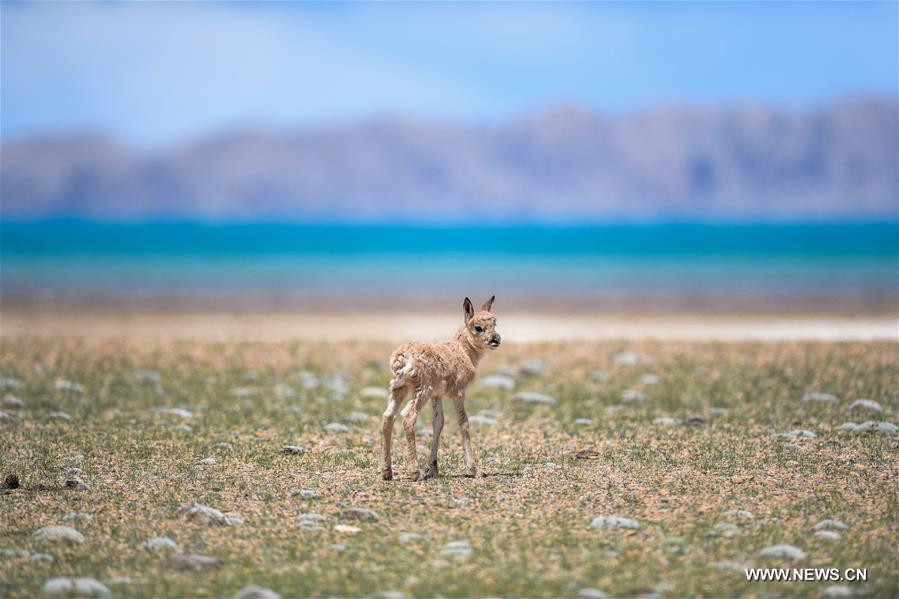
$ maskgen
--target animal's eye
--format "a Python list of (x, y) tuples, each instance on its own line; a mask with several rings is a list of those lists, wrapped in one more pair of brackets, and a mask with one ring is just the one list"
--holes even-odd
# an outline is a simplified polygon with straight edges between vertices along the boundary
[(475, 325), (474, 328), (475, 332), (480, 333), (484, 331), (483, 327), (479, 325)]

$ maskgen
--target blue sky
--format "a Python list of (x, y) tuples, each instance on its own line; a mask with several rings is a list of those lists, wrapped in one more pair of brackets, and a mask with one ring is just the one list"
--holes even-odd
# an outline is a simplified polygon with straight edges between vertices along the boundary
[(507, 119), (557, 103), (578, 103), (612, 114), (670, 103), (712, 104), (724, 102), (762, 101), (788, 105), (815, 105), (857, 92), (897, 94), (897, 4), (893, 2), (771, 3), (545, 3), (463, 4), (49, 3), (2, 3), (2, 137), (61, 132), (100, 132), (140, 145), (165, 145), (217, 130), (248, 126), (279, 127), (310, 126), (390, 115), (443, 119), (490, 121)]

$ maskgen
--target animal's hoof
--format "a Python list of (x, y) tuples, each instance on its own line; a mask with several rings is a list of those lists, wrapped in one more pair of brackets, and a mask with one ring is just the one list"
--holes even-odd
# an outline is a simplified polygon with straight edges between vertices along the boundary
[(414, 482), (422, 479), (422, 475), (421, 471), (417, 471), (410, 474), (410, 480)]
[(392, 469), (388, 468), (389, 469), (383, 469), (382, 472), (382, 476), (383, 480), (388, 481), (393, 479), (393, 476)]

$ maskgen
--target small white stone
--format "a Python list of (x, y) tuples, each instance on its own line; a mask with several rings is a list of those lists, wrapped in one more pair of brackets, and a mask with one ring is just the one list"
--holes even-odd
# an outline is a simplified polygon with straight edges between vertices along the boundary
[(203, 459), (202, 459), (197, 463), (200, 465), (213, 465), (217, 464), (217, 460), (213, 457), (207, 457)]
[(339, 524), (334, 526), (334, 530), (337, 532), (347, 534), (355, 534), (361, 531), (361, 529), (357, 527), (343, 524)]
[(858, 425), (855, 429), (856, 432), (876, 433), (886, 436), (891, 436), (899, 434), (899, 428), (894, 424), (883, 421), (867, 421)]
[(575, 425), (580, 426), (589, 426), (593, 424), (593, 423), (592, 419), (586, 418), (577, 418), (574, 422)]
[(614, 354), (613, 357), (613, 363), (617, 365), (636, 365), (638, 362), (638, 357), (633, 352), (627, 351), (622, 351)]
[(606, 381), (608, 377), (605, 372), (601, 371), (594, 371), (589, 377), (591, 381), (596, 382), (602, 382)]
[(297, 394), (295, 390), (289, 385), (283, 382), (275, 385), (273, 389), (276, 398), (283, 400), (295, 398)]
[(157, 371), (145, 369), (139, 369), (134, 372), (135, 378), (138, 382), (149, 382), (158, 384), (162, 382), (162, 378), (161, 374)]
[(883, 412), (882, 408), (880, 404), (874, 401), (867, 399), (859, 399), (850, 404), (850, 410), (855, 411), (867, 410), (877, 412)]
[(634, 529), (640, 529), (640, 524), (636, 521), (629, 518), (618, 516), (597, 516), (590, 522), (590, 528), (613, 529), (619, 528)]
[(660, 417), (654, 419), (653, 422), (654, 425), (669, 426), (676, 426), (682, 424), (682, 422), (680, 419), (669, 417)]
[(11, 412), (0, 410), (0, 422), (4, 422), (11, 423), (17, 421), (17, 415)]
[(749, 566), (743, 563), (731, 560), (723, 560), (710, 563), (709, 567), (720, 570), (740, 572), (744, 572)]
[(822, 590), (821, 596), (830, 599), (835, 599), (851, 597), (855, 596), (856, 592), (851, 587), (844, 585), (831, 585)]
[(637, 390), (630, 389), (623, 391), (620, 395), (621, 401), (626, 402), (644, 402), (646, 398), (645, 394)]
[(70, 391), (78, 393), (82, 393), (85, 391), (85, 387), (81, 384), (72, 382), (64, 379), (57, 379), (54, 384), (54, 388), (59, 391)]
[(11, 409), (20, 409), (24, 407), (24, 401), (20, 398), (16, 396), (12, 395), (6, 395), (3, 400), (4, 407)]
[(389, 392), (386, 388), (382, 387), (366, 387), (360, 390), (359, 394), (361, 398), (370, 399), (387, 399), (389, 396)]
[(370, 417), (369, 415), (363, 412), (359, 411), (353, 411), (346, 415), (346, 420), (350, 422), (363, 423), (369, 421)]
[(294, 455), (303, 454), (309, 451), (305, 448), (300, 446), (292, 445), (287, 445), (280, 448), (280, 453), (285, 454)]
[(69, 422), (73, 422), (74, 418), (67, 413), (59, 411), (54, 411), (47, 414), (46, 418), (49, 420), (55, 420)]
[(201, 524), (227, 526), (241, 524), (242, 520), (238, 517), (223, 514), (221, 511), (207, 506), (199, 505), (191, 505), (181, 510), (186, 520), (197, 522)]
[(848, 422), (841, 425), (841, 430), (848, 432), (853, 432), (857, 430), (858, 425), (852, 422)]
[(324, 426), (323, 429), (331, 433), (344, 433), (349, 432), (350, 428), (343, 424), (335, 422), (333, 422)]
[(62, 519), (64, 521), (76, 521), (88, 523), (92, 523), (94, 520), (94, 516), (88, 513), (80, 512), (73, 513), (66, 514)]
[(250, 387), (238, 387), (232, 388), (229, 392), (229, 396), (237, 398), (246, 398), (254, 396), (256, 394), (256, 390)]
[(814, 527), (815, 530), (844, 530), (848, 529), (848, 526), (840, 520), (827, 518), (817, 523)]
[(376, 521), (380, 518), (375, 511), (364, 508), (352, 507), (344, 509), (341, 513), (341, 518), (348, 520), (371, 521)]
[(225, 442), (219, 442), (214, 445), (214, 449), (219, 449), (225, 451), (229, 451), (233, 449), (233, 445), (231, 443)]
[(302, 489), (291, 492), (288, 497), (298, 497), (302, 499), (308, 500), (312, 500), (318, 498), (316, 492), (310, 489)]
[(498, 421), (494, 419), (478, 414), (469, 417), (469, 423), (480, 426), (494, 426), (498, 425)]
[(297, 516), (297, 521), (301, 524), (313, 524), (325, 521), (326, 517), (322, 515), (315, 513), (304, 513)]
[(660, 379), (657, 375), (653, 374), (645, 374), (641, 377), (640, 382), (645, 385), (656, 385), (660, 383)]
[(76, 530), (67, 526), (47, 526), (41, 528), (34, 533), (34, 539), (37, 541), (63, 541), (76, 544), (80, 544), (84, 542), (84, 536)]
[(18, 389), (22, 388), (23, 384), (21, 380), (15, 378), (7, 377), (0, 377), (0, 389)]
[(815, 533), (816, 537), (824, 538), (830, 540), (840, 540), (842, 536), (838, 532), (830, 530), (820, 530)]
[(58, 577), (47, 580), (43, 586), (43, 590), (46, 594), (57, 595), (64, 595), (84, 597), (110, 597), (111, 593), (107, 587), (95, 579), (87, 577)]
[(296, 375), (301, 384), (304, 389), (309, 390), (316, 389), (319, 385), (319, 380), (317, 375), (309, 371), (301, 371)]
[(770, 546), (763, 549), (759, 552), (759, 557), (772, 558), (785, 558), (793, 560), (800, 560), (807, 557), (806, 553), (797, 547), (787, 544), (780, 544), (778, 545)]
[(837, 397), (831, 394), (818, 392), (814, 392), (804, 395), (801, 399), (801, 401), (807, 403), (811, 402), (818, 403), (836, 403), (839, 401)]
[(180, 549), (176, 542), (167, 536), (157, 537), (150, 539), (144, 543), (144, 547), (149, 550), (156, 552), (166, 552), (179, 553)]
[(713, 536), (720, 536), (726, 538), (734, 537), (740, 533), (740, 528), (734, 524), (730, 523), (725, 523), (716, 523), (712, 528), (712, 532)]
[(116, 577), (110, 578), (107, 582), (108, 585), (130, 585), (134, 583), (134, 580), (130, 577), (125, 576)]
[(471, 555), (472, 549), (468, 540), (461, 540), (447, 543), (440, 549), (439, 553), (440, 557), (467, 557)]
[(478, 386), (481, 388), (496, 388), (510, 390), (514, 389), (516, 384), (515, 379), (511, 376), (504, 374), (499, 374), (495, 373), (484, 377), (479, 381)]
[(54, 562), (54, 558), (52, 555), (45, 553), (32, 553), (28, 558), (33, 562), (37, 562), (50, 563)]
[(601, 590), (594, 588), (587, 587), (589, 588), (582, 588), (577, 592), (577, 596), (581, 599), (608, 599), (608, 594)]
[(548, 365), (545, 361), (538, 359), (531, 359), (523, 363), (519, 369), (519, 373), (530, 376), (537, 376), (543, 374), (548, 367)]
[(404, 533), (400, 534), (399, 539), (400, 542), (405, 544), (410, 542), (424, 539), (423, 535), (419, 533), (412, 532), (410, 533)]
[(742, 509), (732, 509), (724, 512), (725, 516), (743, 519), (752, 519), (755, 515), (750, 511)]
[(235, 599), (281, 599), (281, 595), (269, 589), (256, 586), (248, 586), (239, 591), (235, 596)]
[(154, 410), (157, 414), (164, 415), (173, 416), (187, 419), (193, 417), (194, 415), (191, 411), (181, 408), (161, 407)]
[(555, 405), (556, 401), (553, 397), (543, 394), (531, 391), (521, 391), (512, 396), (512, 400), (521, 401), (527, 403), (534, 403), (548, 405)]

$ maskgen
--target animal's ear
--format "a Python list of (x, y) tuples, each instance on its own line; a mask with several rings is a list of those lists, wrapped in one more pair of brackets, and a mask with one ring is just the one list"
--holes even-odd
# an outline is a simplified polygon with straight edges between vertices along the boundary
[(469, 320), (473, 317), (474, 311), (472, 303), (468, 297), (466, 297), (463, 302), (464, 322), (467, 324)]
[(488, 311), (488, 313), (491, 309), (495, 299), (495, 295), (494, 295), (482, 306), (481, 310)]

